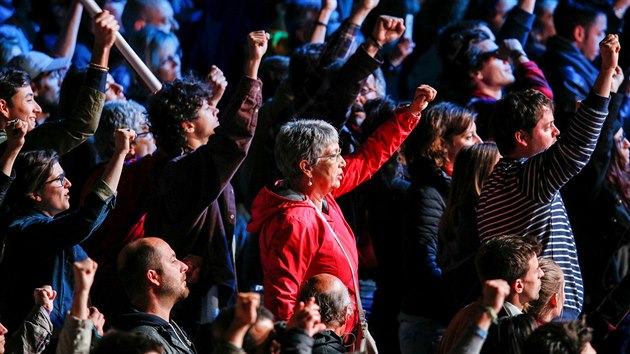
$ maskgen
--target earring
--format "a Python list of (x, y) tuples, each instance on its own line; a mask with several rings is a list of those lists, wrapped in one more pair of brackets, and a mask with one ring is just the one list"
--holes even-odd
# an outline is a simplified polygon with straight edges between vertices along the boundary
[(312, 184), (312, 180), (310, 177), (309, 180), (307, 184), (308, 186), (312, 186), (313, 182)]

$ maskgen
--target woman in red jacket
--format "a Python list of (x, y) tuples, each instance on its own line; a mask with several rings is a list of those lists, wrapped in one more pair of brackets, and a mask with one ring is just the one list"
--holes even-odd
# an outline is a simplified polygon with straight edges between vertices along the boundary
[[(348, 288), (355, 303), (358, 261), (355, 236), (345, 220), (335, 198), (351, 190), (369, 178), (387, 161), (417, 124), (422, 110), (434, 99), (436, 92), (432, 87), (424, 85), (417, 88), (414, 100), (411, 105), (399, 108), (394, 116), (386, 122), (359, 148), (352, 154), (341, 157), (337, 131), (329, 124), (320, 120), (299, 120), (286, 123), (281, 129), (277, 137), (275, 147), (275, 159), (284, 179), (262, 189), (252, 204), (252, 219), (248, 227), (249, 231), (259, 236), (260, 248), (264, 279), (264, 306), (273, 312), (277, 320), (288, 320), (293, 312), (300, 285), (307, 279), (317, 274), (328, 273), (337, 276)], [(354, 320), (348, 322), (346, 333), (351, 331), (359, 317), (355, 315)]]

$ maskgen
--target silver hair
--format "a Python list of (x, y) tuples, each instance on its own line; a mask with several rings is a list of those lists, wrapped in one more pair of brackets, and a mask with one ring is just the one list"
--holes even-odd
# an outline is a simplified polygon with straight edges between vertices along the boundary
[(295, 180), (301, 176), (302, 172), (299, 166), (300, 161), (305, 160), (314, 165), (317, 161), (317, 157), (322, 156), (325, 150), (329, 145), (338, 143), (338, 132), (332, 125), (322, 120), (306, 119), (295, 120), (285, 123), (280, 129), (277, 135), (275, 145), (275, 158), (277, 166), (284, 177), (290, 180)]
[(100, 157), (104, 161), (109, 160), (113, 154), (115, 146), (114, 135), (115, 129), (128, 128), (133, 130), (137, 133), (141, 133), (144, 125), (148, 124), (146, 109), (141, 105), (133, 101), (129, 100), (127, 101), (114, 101), (105, 103), (101, 116), (99, 126), (94, 136), (95, 145)]

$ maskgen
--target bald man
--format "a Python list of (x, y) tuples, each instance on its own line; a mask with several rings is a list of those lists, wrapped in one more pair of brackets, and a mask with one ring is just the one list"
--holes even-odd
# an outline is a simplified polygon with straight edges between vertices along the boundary
[(344, 353), (345, 349), (342, 336), (345, 332), (346, 328), (346, 322), (351, 318), (353, 310), (353, 305), (347, 287), (335, 276), (323, 273), (314, 276), (306, 281), (301, 288), (298, 300), (305, 303), (312, 297), (320, 307), (321, 321), (327, 329), (314, 335), (313, 354), (328, 353)]

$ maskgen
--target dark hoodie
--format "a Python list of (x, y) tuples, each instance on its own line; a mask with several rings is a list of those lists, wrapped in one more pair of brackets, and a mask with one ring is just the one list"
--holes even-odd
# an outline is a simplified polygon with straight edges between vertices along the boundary
[(181, 328), (172, 320), (168, 322), (156, 315), (141, 312), (134, 310), (134, 312), (123, 315), (113, 324), (113, 327), (119, 330), (127, 331), (142, 334), (161, 343), (164, 347), (164, 354), (196, 354), (197, 352), (192, 342)]

